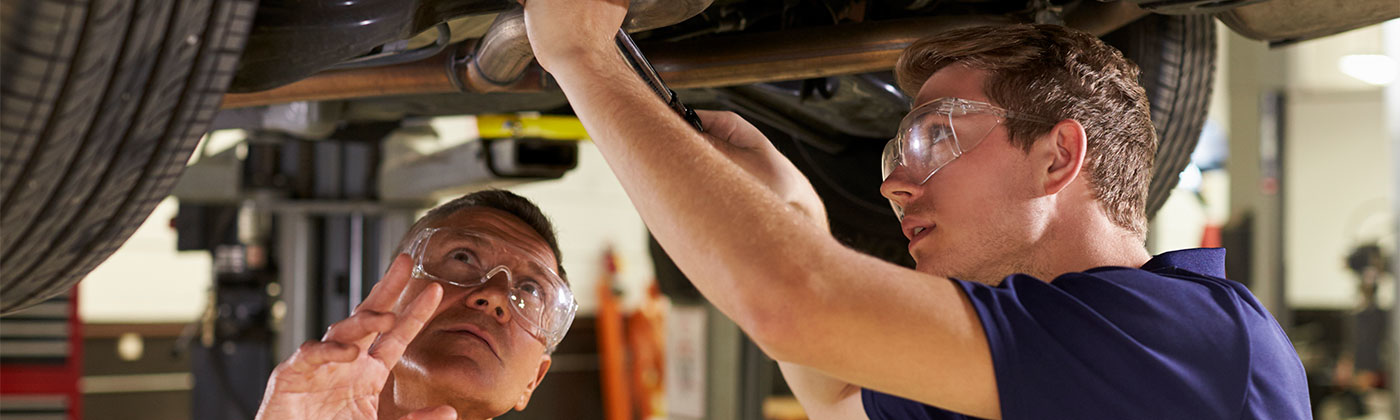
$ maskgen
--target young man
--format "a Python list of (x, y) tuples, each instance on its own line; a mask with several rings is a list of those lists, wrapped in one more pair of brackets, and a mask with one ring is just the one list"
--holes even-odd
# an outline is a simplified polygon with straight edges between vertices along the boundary
[(732, 114), (702, 113), (707, 133), (697, 133), (656, 98), (616, 53), (612, 38), (626, 12), (624, 0), (529, 0), (525, 5), (528, 34), (538, 61), (553, 75), (657, 239), (702, 293), (782, 365), (791, 385), (812, 418), (1307, 418), (1308, 412), (1303, 367), (1277, 323), (1245, 288), (1223, 279), (1223, 250), (1187, 250), (1151, 257), (1144, 248), (1144, 201), (1156, 142), (1135, 68), (1092, 36), (1046, 25), (968, 29), (917, 43), (906, 51), (898, 70), (906, 90), (917, 93), (915, 107), (886, 151), (884, 193), (898, 213), (918, 269), (907, 270), (842, 247), (826, 230), (824, 209), (805, 178), (752, 127)]
[(550, 353), (571, 324), (577, 306), (564, 276), (552, 225), (531, 202), (507, 191), (491, 190), (470, 194), (433, 209), (410, 228), (388, 273), (350, 317), (331, 326), (322, 340), (309, 342), (274, 370), (258, 414), (258, 419), (490, 419), (514, 409), (523, 410), (551, 364)]

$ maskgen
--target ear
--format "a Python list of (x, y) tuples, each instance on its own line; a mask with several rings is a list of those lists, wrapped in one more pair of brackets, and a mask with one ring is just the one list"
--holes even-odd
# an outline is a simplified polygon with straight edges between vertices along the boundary
[(1051, 195), (1058, 193), (1076, 179), (1082, 168), (1087, 150), (1087, 138), (1082, 126), (1077, 120), (1065, 119), (1056, 124), (1035, 147), (1037, 156), (1044, 165), (1042, 184), (1044, 194)]
[(552, 363), (552, 357), (548, 354), (542, 355), (536, 378), (531, 383), (527, 384), (525, 389), (520, 396), (514, 408), (518, 411), (523, 411), (526, 407), (534, 391), (542, 381)]

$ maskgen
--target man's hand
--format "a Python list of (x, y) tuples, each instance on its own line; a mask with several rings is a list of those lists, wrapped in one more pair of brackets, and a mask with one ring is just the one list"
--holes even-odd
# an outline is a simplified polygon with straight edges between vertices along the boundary
[(797, 169), (793, 163), (780, 153), (758, 129), (735, 113), (729, 112), (696, 110), (705, 128), (707, 137), (715, 147), (764, 185), (774, 191), (780, 199), (807, 215), (825, 230), (828, 224), (824, 205), (806, 177)]
[(518, 0), (524, 5), (527, 34), (535, 56), (543, 68), (552, 73), (559, 71), (560, 66), (587, 60), (597, 54), (616, 53), (614, 38), (626, 15), (629, 0)]
[[(393, 303), (407, 284), (412, 260), (401, 254), (392, 264), (390, 270), (349, 318), (333, 324), (321, 341), (309, 341), (301, 346), (296, 353), (274, 370), (257, 416), (258, 419), (352, 419), (377, 420), (380, 394), (392, 369), (406, 348), (437, 308), (443, 293), (441, 285), (431, 284), (399, 314), (392, 313)], [(413, 412), (402, 418), (416, 420), (433, 419), (444, 420), (456, 418), (456, 413), (451, 407), (439, 406)]]

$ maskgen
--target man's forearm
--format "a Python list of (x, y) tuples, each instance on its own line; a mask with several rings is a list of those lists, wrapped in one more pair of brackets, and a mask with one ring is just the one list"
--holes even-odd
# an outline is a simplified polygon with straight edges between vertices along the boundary
[(868, 419), (861, 401), (860, 388), (838, 379), (833, 378), (813, 368), (779, 361), (779, 366), (785, 380), (810, 420), (855, 420)]
[[(783, 310), (773, 305), (790, 305), (808, 287), (798, 284), (806, 279), (804, 262), (818, 256), (823, 247), (836, 244), (809, 216), (797, 211), (721, 153), (662, 102), (631, 71), (619, 55), (601, 54), (570, 61), (554, 74), (586, 128), (619, 179), (648, 226), (702, 292), (722, 310), (748, 329), (765, 326), (743, 324), (754, 317), (768, 318), (754, 310)], [(780, 302), (767, 300), (773, 296), (789, 296)]]

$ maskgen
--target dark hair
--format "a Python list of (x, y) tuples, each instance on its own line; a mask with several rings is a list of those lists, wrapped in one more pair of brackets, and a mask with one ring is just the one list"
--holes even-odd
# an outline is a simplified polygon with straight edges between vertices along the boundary
[(562, 263), (562, 254), (558, 245), (556, 233), (551, 222), (536, 205), (527, 199), (508, 191), (496, 189), (490, 189), (470, 193), (433, 208), (415, 222), (407, 231), (399, 246), (399, 251), (402, 252), (409, 246), (409, 242), (422, 230), (463, 209), (474, 207), (491, 208), (511, 214), (526, 224), (544, 239), (555, 256), (557, 272), (561, 278), (568, 282)]
[[(994, 104), (1012, 110), (1057, 120), (1074, 119), (1083, 126), (1088, 139), (1084, 170), (1099, 204), (1115, 224), (1141, 235), (1146, 233), (1146, 199), (1157, 147), (1157, 141), (1145, 92), (1138, 82), (1139, 69), (1117, 50), (1089, 34), (1059, 25), (1017, 25), (976, 27), (954, 30), (917, 41), (905, 50), (896, 64), (896, 75), (902, 89), (914, 96), (935, 72), (950, 65), (960, 64), (989, 73), (982, 90)], [(1048, 132), (1051, 126), (1010, 119), (1006, 124), (1013, 143), (1028, 151), (1035, 139)]]

